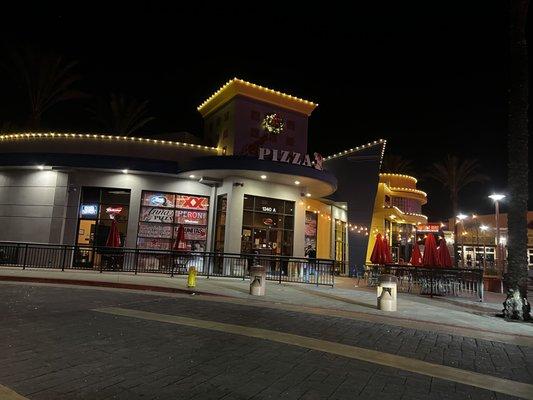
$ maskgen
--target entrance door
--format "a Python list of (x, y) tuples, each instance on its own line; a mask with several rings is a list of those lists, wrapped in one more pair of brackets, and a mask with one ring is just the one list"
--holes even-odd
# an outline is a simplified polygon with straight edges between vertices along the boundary
[(76, 252), (74, 261), (76, 268), (84, 268), (91, 269), (93, 264), (94, 258), (92, 247), (94, 243), (96, 228), (96, 220), (90, 220), (80, 219), (79, 222), (77, 242), (78, 247), (78, 251)]

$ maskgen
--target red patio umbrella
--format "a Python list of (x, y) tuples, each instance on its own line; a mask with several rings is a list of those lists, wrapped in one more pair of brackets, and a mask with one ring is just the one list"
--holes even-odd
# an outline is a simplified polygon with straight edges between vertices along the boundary
[(184, 229), (182, 225), (179, 225), (177, 230), (176, 241), (175, 241), (173, 249), (177, 251), (183, 251), (187, 250), (187, 246), (186, 245)]
[(426, 238), (424, 246), (424, 252), (422, 260), (422, 264), (425, 266), (438, 266), (437, 253), (436, 244), (435, 239), (433, 234), (429, 233)]
[(438, 265), (442, 267), (452, 267), (452, 262), (446, 242), (444, 238), (442, 238), (439, 242), (439, 246), (437, 249), (437, 257)]
[(383, 241), (382, 237), (380, 233), (379, 232), (376, 236), (374, 247), (371, 254), (370, 261), (374, 264), (385, 264), (386, 261), (384, 257), (383, 245)]
[(106, 241), (106, 247), (120, 247), (121, 245), (121, 241), (119, 232), (116, 220), (112, 219), (111, 227)]
[(383, 240), (383, 247), (385, 263), (390, 264), (392, 263), (392, 257), (390, 248), (386, 237), (384, 237)]
[(415, 242), (413, 246), (410, 262), (410, 264), (414, 266), (418, 266), (422, 265), (422, 257), (418, 244)]

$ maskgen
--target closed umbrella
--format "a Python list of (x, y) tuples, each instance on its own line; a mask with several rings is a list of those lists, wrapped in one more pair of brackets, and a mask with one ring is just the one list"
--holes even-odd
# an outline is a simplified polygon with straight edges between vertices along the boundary
[[(121, 246), (121, 241), (119, 232), (116, 220), (112, 219), (111, 227), (106, 241), (106, 247), (113, 248), (117, 248)], [(107, 265), (107, 268), (110, 268), (114, 270), (120, 268), (120, 253), (116, 251), (110, 250), (108, 251), (103, 251), (104, 257), (104, 261)], [(109, 255), (105, 256), (106, 252)]]
[(437, 253), (436, 244), (434, 236), (431, 233), (427, 235), (424, 246), (424, 252), (422, 260), (422, 264), (425, 266), (438, 266)]
[(185, 238), (184, 227), (181, 225), (179, 225), (177, 230), (176, 241), (175, 241), (173, 249), (177, 251), (185, 251), (187, 248)]
[(116, 220), (114, 219), (113, 218), (106, 242), (106, 247), (120, 247), (121, 245), (121, 241), (119, 232)]
[(415, 241), (415, 245), (414, 243), (413, 247), (410, 262), (410, 264), (414, 266), (418, 266), (422, 265), (422, 256), (418, 245)]
[(376, 237), (374, 247), (371, 254), (370, 261), (374, 264), (383, 264), (386, 262), (384, 256), (383, 245), (383, 241), (382, 237), (380, 233), (378, 233)]
[(439, 247), (437, 249), (437, 257), (438, 265), (442, 267), (452, 267), (452, 262), (446, 242), (444, 238), (442, 238), (439, 243)]
[(385, 236), (383, 239), (383, 248), (385, 263), (390, 264), (392, 263), (392, 257), (390, 248), (387, 240)]

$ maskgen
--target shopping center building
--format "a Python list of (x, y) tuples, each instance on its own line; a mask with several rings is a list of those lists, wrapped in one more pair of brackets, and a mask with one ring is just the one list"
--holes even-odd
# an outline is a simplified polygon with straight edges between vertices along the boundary
[(413, 243), (421, 238), (428, 230), (427, 217), (422, 214), (422, 206), (428, 202), (426, 193), (416, 188), (417, 178), (408, 175), (389, 173), (380, 173), (379, 182), (375, 199), (367, 257), (367, 263), (369, 263), (376, 236), (379, 233), (386, 238), (391, 248), (392, 258), (395, 263), (409, 262)]
[[(146, 249), (172, 249), (179, 226), (184, 228), (187, 248), (196, 251), (267, 254), (303, 257), (315, 250), (318, 257), (338, 260), (342, 272), (347, 272), (349, 266), (362, 266), (365, 261), (373, 209), (378, 186), (380, 165), (385, 146), (385, 140), (378, 140), (326, 157), (308, 151), (308, 119), (318, 104), (237, 79), (231, 79), (197, 108), (204, 119), (204, 144), (174, 141), (168, 134), (165, 140), (82, 133), (18, 133), (0, 136), (0, 240), (5, 241), (95, 246), (104, 246), (113, 218), (117, 221), (123, 247)], [(401, 190), (406, 199), (419, 196), (419, 192), (399, 189), (413, 187), (410, 181), (403, 184), (390, 184), (386, 190)], [(393, 201), (388, 212), (410, 223), (420, 217), (395, 210)], [(327, 132), (333, 138), (345, 139), (344, 133)], [(84, 263), (94, 259), (89, 250), (85, 250)]]

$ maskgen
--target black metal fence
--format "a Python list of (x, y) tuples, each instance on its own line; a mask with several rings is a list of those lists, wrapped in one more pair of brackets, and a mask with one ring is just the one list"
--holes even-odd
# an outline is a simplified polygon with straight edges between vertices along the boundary
[(84, 270), (111, 271), (136, 273), (157, 273), (173, 275), (188, 273), (189, 267), (195, 267), (198, 275), (226, 277), (247, 278), (250, 265), (260, 265), (265, 267), (268, 281), (303, 283), (334, 286), (335, 265), (333, 260), (325, 259), (313, 259), (282, 256), (209, 252), (184, 252), (165, 250), (151, 250), (132, 248), (115, 248), (88, 246), (56, 245), (28, 243), (0, 242), (0, 266), (6, 266), (26, 268), (41, 268), (67, 270)]
[(478, 298), (482, 302), (484, 294), (483, 275), (483, 269), (453, 268), (429, 267), (418, 267), (403, 265), (373, 265), (368, 268), (364, 278), (369, 286), (373, 286), (377, 285), (381, 274), (391, 274), (397, 277), (398, 281), (398, 291), (401, 292), (425, 294), (432, 296), (443, 296), (448, 295), (466, 297), (470, 296)]

